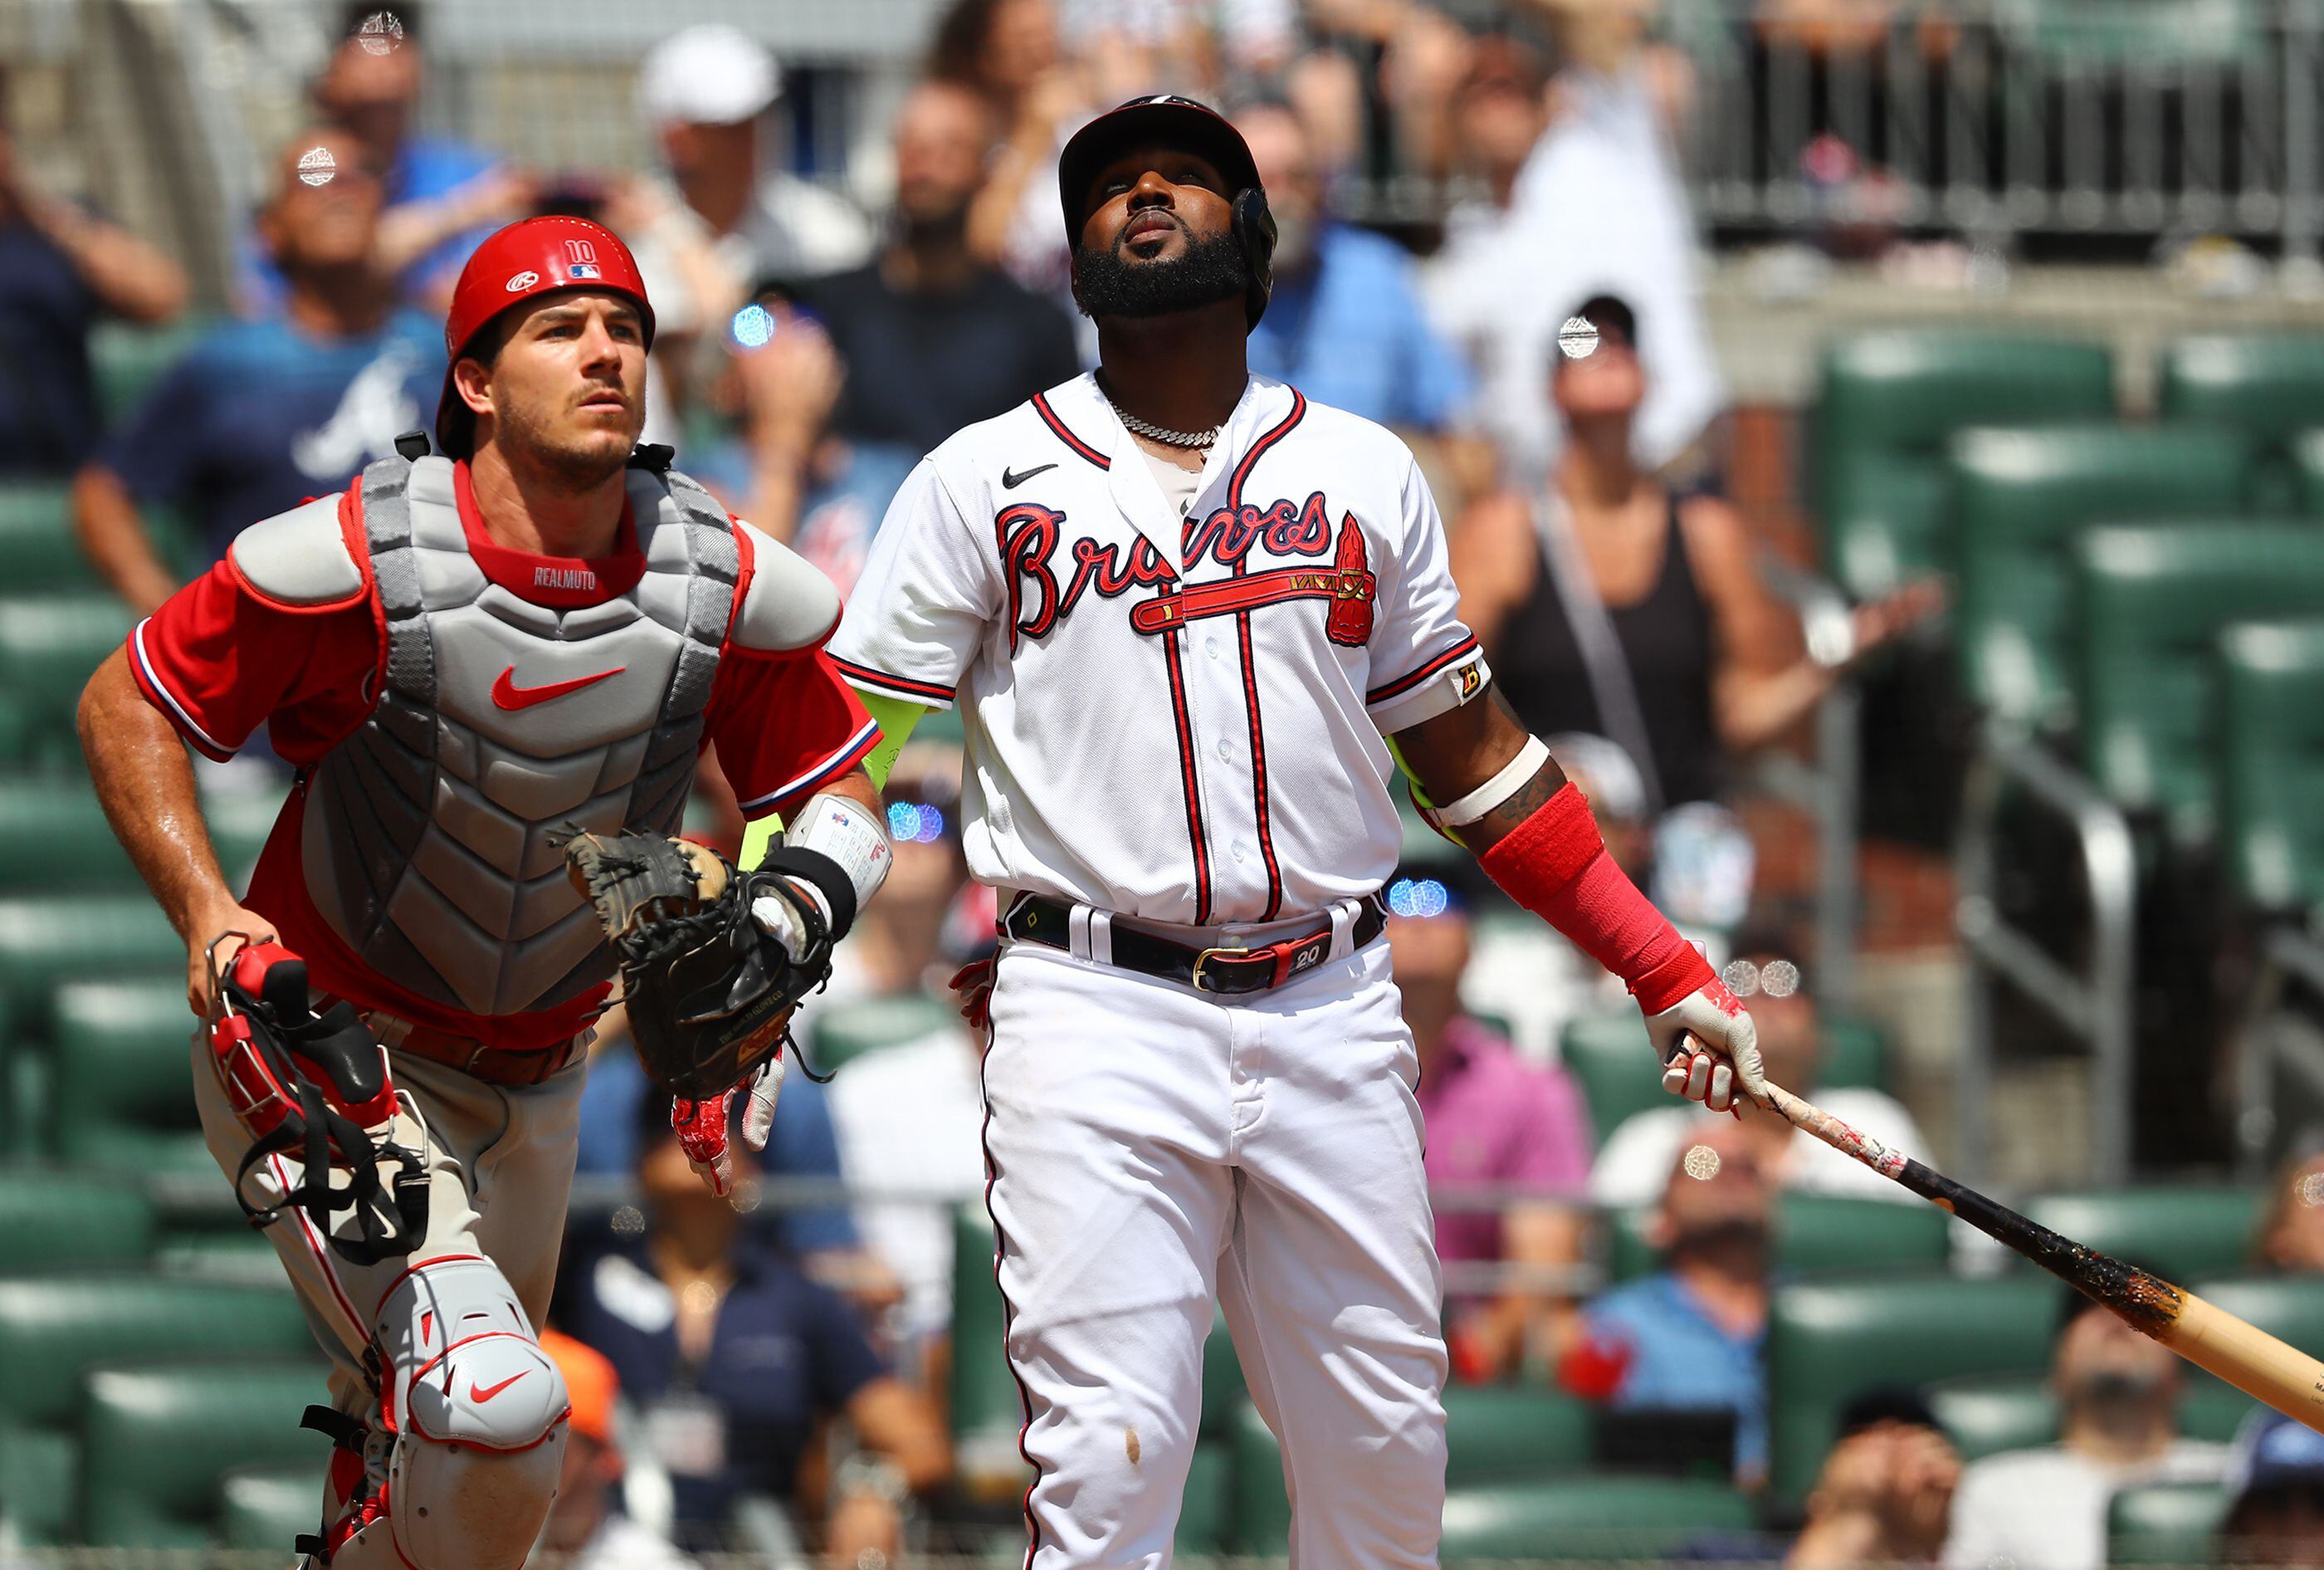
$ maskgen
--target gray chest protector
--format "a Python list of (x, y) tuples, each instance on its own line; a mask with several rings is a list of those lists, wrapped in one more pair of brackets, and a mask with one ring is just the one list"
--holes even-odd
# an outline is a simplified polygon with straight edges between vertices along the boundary
[(310, 894), (322, 917), (365, 963), (424, 998), (477, 1015), (499, 1016), (552, 1008), (612, 976), (613, 963), (593, 910), (568, 882), (559, 844), (570, 828), (675, 833), (695, 774), (707, 701), (733, 603), (740, 556), (727, 513), (690, 478), (632, 470), (628, 494), (646, 569), (632, 590), (596, 605), (558, 611), (530, 603), (487, 579), (469, 550), (455, 501), (453, 465), (443, 457), (373, 462), (360, 482), (366, 544), (387, 625), (383, 688), (370, 718), (316, 766), (303, 815), (302, 852)]

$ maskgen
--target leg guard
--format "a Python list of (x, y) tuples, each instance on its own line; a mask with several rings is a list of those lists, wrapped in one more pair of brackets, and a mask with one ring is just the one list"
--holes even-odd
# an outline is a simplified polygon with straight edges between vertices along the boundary
[(375, 1431), (341, 1439), (342, 1448), (364, 1458), (363, 1481), (326, 1537), (325, 1561), (335, 1570), (518, 1570), (530, 1551), (555, 1494), (567, 1434), (567, 1397), (560, 1371), (536, 1342), (531, 1327), (498, 1268), (478, 1256), (455, 1256), (417, 1266), (396, 1281), (382, 1304), (373, 1342), (381, 1358), (381, 1405)]

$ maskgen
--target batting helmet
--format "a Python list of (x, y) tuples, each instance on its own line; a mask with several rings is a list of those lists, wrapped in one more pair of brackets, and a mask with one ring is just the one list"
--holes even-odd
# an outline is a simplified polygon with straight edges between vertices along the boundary
[(1244, 138), (1226, 118), (1200, 102), (1177, 95), (1164, 94), (1132, 99), (1092, 120), (1072, 136), (1059, 156), (1059, 187), (1068, 244), (1078, 247), (1082, 230), (1093, 208), (1093, 188), (1107, 163), (1125, 151), (1142, 145), (1164, 145), (1195, 153), (1213, 162), (1225, 179), (1231, 198), (1233, 234), (1247, 261), (1250, 277), (1246, 294), (1247, 323), (1255, 327), (1266, 309), (1271, 288), (1271, 259), (1277, 234), (1254, 162)]
[(572, 290), (598, 290), (627, 298), (641, 312), (646, 346), (650, 347), (655, 328), (654, 314), (634, 258), (623, 241), (604, 226), (577, 217), (552, 216), (525, 219), (502, 228), (481, 243), (463, 267), (444, 328), (447, 365), (436, 420), (438, 447), (455, 458), (471, 456), (475, 418), (454, 389), (452, 368), (487, 326), (507, 309), (546, 294)]

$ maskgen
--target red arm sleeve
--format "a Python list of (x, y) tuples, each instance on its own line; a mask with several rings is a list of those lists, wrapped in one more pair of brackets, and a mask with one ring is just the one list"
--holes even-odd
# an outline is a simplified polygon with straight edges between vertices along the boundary
[(232, 757), (261, 725), (271, 722), (276, 752), (292, 764), (313, 762), (361, 723), (370, 706), (379, 659), (379, 629), (371, 596), (318, 609), (288, 606), (263, 596), (235, 570), (229, 557), (180, 590), (131, 633), (128, 646), (132, 669), (142, 692), (197, 750), (216, 760)]
[(777, 655), (727, 647), (720, 660), (706, 716), (708, 739), (717, 745), (719, 759), (745, 815), (753, 817), (787, 811), (862, 762), (879, 741), (880, 731), (827, 654), (818, 647)]

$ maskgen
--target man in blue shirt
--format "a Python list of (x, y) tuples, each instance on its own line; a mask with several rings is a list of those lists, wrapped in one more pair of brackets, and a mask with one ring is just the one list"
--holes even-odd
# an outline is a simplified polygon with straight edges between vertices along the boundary
[(1465, 364), (1428, 323), (1420, 303), (1412, 261), (1400, 247), (1380, 236), (1338, 222), (1327, 212), (1323, 182), (1314, 167), (1311, 137), (1292, 108), (1264, 102), (1236, 115), (1235, 123), (1250, 145), (1278, 227), (1272, 292), (1266, 315), (1249, 338), (1250, 370), (1289, 383), (1310, 398), (1407, 432), (1434, 433), (1444, 429), (1471, 396), (1471, 375)]
[(283, 156), (280, 187), (261, 220), (261, 231), (288, 285), (281, 309), (261, 320), (224, 326), (202, 340), (164, 374), (144, 403), (77, 476), (74, 499), (80, 536), (99, 573), (143, 615), (176, 590), (180, 578), (156, 547), (143, 513), (156, 505), (172, 508), (190, 531), (191, 568), (207, 568), (247, 524), (346, 485), (365, 463), (392, 452), (395, 435), (427, 425), (445, 369), (440, 328), (429, 319), (398, 307), (375, 251), (383, 194), (359, 143), (341, 131), (316, 131), (298, 138)]
[(1764, 1479), (1768, 1460), (1767, 1393), (1763, 1358), (1770, 1292), (1769, 1266), (1774, 1187), (1737, 1122), (1707, 1118), (1674, 1166), (1661, 1205), (1651, 1221), (1651, 1240), (1665, 1257), (1662, 1270), (1607, 1292), (1586, 1307), (1582, 1346), (1565, 1360), (1563, 1381), (1582, 1393), (1606, 1398), (1614, 1409), (1724, 1410), (1736, 1418), (1735, 1459), (1738, 1480), (1751, 1484)]
[(654, 1459), (672, 1482), (674, 1540), (696, 1551), (735, 1546), (739, 1506), (752, 1497), (793, 1505), (801, 1462), (828, 1420), (844, 1418), (865, 1453), (837, 1469), (826, 1546), (897, 1553), (896, 1509), (905, 1496), (935, 1487), (951, 1473), (949, 1441), (931, 1403), (888, 1372), (845, 1302), (752, 1240), (737, 1211), (696, 1179), (668, 1122), (665, 1098), (648, 1098), (639, 1115), (638, 1177), (648, 1216), (643, 1231), (583, 1252), (568, 1268), (556, 1316), (561, 1327), (608, 1358), (639, 1418), (631, 1448)]

